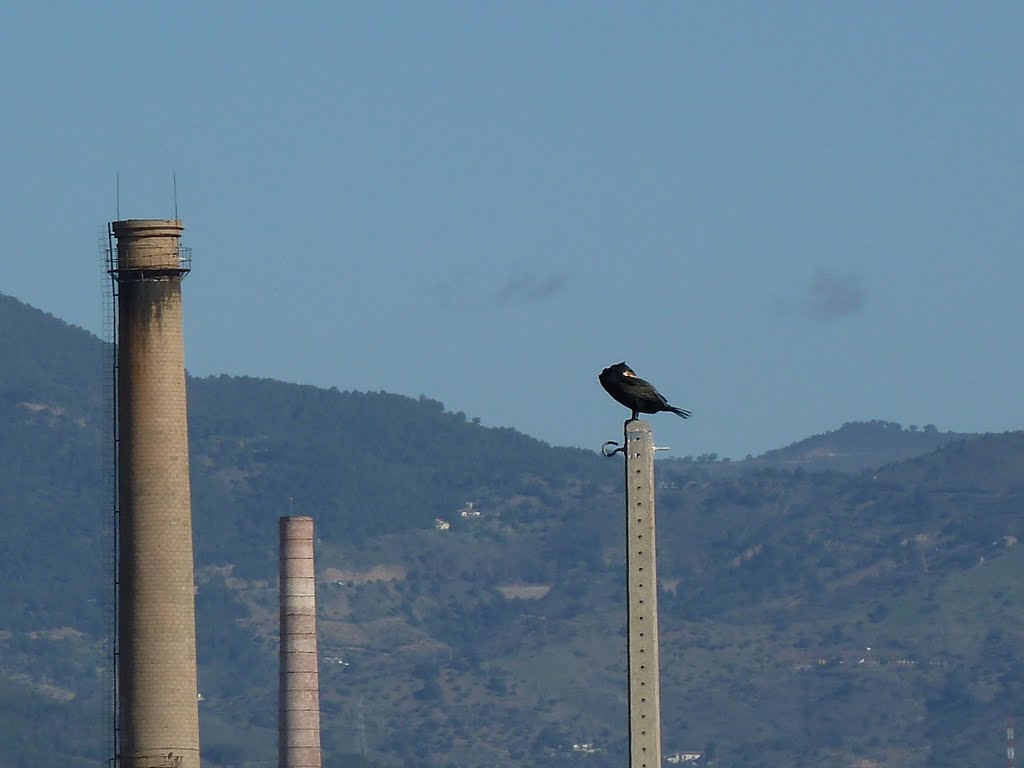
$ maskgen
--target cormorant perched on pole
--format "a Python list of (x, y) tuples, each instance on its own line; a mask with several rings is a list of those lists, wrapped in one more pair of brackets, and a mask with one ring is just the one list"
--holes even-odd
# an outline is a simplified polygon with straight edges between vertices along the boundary
[(650, 383), (638, 377), (624, 361), (604, 369), (599, 376), (600, 382), (606, 391), (618, 402), (631, 410), (631, 420), (636, 420), (639, 413), (653, 414), (660, 412), (672, 412), (685, 419), (690, 417), (691, 412), (671, 405)]

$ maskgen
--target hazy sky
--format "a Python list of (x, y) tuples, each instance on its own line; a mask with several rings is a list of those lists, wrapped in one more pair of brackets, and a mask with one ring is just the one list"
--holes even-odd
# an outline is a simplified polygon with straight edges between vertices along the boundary
[(553, 443), (593, 448), (620, 435), (624, 412), (597, 385), (600, 368), (623, 359), (695, 417), (652, 416), (656, 439), (677, 454), (754, 454), (853, 420), (877, 418), (949, 429), (999, 431), (1023, 427), (1024, 229), (1024, 3), (609, 3), (605, 2), (19, 3), (0, 18), (0, 257), (0, 290), (99, 334), (103, 292), (96, 234), (115, 214), (115, 174), (120, 173), (121, 218), (172, 217), (172, 171), (194, 267), (185, 284), (187, 363), (192, 374), (246, 374), (348, 389), (428, 395), (489, 425), (510, 426)]

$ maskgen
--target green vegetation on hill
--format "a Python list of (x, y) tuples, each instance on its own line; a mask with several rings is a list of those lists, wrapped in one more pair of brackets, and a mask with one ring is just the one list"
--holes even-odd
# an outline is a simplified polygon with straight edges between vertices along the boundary
[[(585, 451), (553, 448), (510, 429), (487, 429), (429, 399), (327, 390), (246, 378), (216, 377), (189, 381), (204, 765), (269, 766), (276, 759), (276, 521), (291, 510), (316, 517), (324, 766), (620, 766), (625, 752), (623, 557), (620, 462)], [(1021, 711), (1024, 600), (1016, 588), (1024, 575), (1020, 545), (1024, 433), (972, 439), (875, 422), (852, 425), (746, 462), (669, 461), (658, 464), (664, 751), (704, 751), (706, 765), (909, 767), (979, 764), (1000, 758), (1004, 717)], [(107, 420), (100, 395), (104, 348), (97, 340), (15, 300), (0, 295), (0, 507), (6, 534), (0, 538), (0, 741), (6, 766), (101, 765), (103, 754), (102, 680), (107, 541), (102, 449)], [(855, 463), (815, 472), (814, 456), (856, 455)], [(578, 741), (597, 744), (594, 754), (572, 754)], [(480, 516), (460, 516), (469, 501)]]
[(742, 460), (721, 459), (715, 454), (664, 460), (662, 467), (670, 477), (676, 470), (685, 472), (697, 465), (709, 476), (720, 478), (737, 476), (764, 469), (800, 469), (819, 472), (833, 471), (858, 472), (929, 453), (951, 443), (978, 437), (978, 435), (938, 431), (933, 425), (904, 427), (897, 423), (879, 420), (863, 422), (851, 422), (844, 424), (838, 429), (809, 437), (782, 448), (771, 450), (757, 457), (749, 456)]
[(422, 397), (417, 400), (383, 393), (339, 392), (266, 380), (225, 377), (189, 380), (190, 423), (195, 490), (200, 504), (216, 498), (210, 514), (196, 519), (199, 558), (225, 558), (243, 570), (266, 565), (259, 558), (275, 557), (276, 519), (290, 511), (316, 515), (320, 524), (352, 543), (389, 533), (431, 528), (435, 518), (450, 516), (465, 500), (507, 495), (525, 474), (536, 477), (535, 485), (560, 484), (596, 463), (593, 453), (554, 448), (509, 429), (489, 429), (469, 422), (463, 414), (447, 413), (439, 402)]

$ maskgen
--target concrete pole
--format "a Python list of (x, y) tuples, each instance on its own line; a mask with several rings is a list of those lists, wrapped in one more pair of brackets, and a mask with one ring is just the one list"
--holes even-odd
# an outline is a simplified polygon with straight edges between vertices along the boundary
[(200, 768), (195, 625), (195, 605), (182, 314), (180, 241), (183, 224), (177, 220), (125, 220), (112, 223), (117, 243), (117, 261), (113, 272), (118, 281), (119, 525), (119, 655), (120, 747), (122, 768)]
[(311, 517), (290, 516), (279, 518), (280, 546), (280, 656), (279, 679), (279, 768), (321, 768), (320, 723), (315, 588), (313, 521)]
[(626, 546), (627, 588), (628, 686), (630, 768), (661, 768), (660, 690), (654, 487), (654, 444), (649, 424), (641, 420), (632, 420), (625, 423)]

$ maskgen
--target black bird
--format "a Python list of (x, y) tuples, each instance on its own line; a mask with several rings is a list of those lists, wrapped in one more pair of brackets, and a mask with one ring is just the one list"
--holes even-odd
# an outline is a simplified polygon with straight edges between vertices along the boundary
[(639, 413), (652, 414), (665, 411), (674, 413), (685, 419), (690, 417), (692, 412), (672, 406), (649, 382), (638, 377), (624, 361), (604, 369), (599, 376), (600, 382), (605, 390), (618, 402), (631, 410), (631, 420), (637, 419)]

